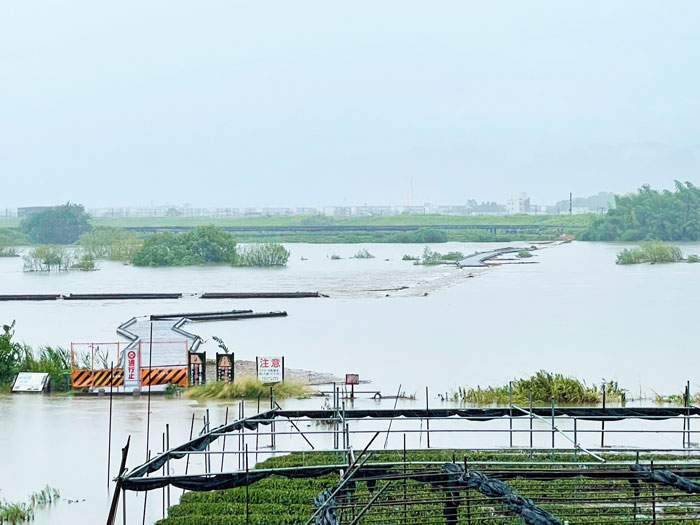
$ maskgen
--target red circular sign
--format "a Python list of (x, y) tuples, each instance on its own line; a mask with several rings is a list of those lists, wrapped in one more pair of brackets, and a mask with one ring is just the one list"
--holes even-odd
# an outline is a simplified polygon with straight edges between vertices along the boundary
[(133, 359), (137, 356), (136, 355), (135, 351), (131, 350), (133, 351), (129, 351), (127, 355), (129, 359)]

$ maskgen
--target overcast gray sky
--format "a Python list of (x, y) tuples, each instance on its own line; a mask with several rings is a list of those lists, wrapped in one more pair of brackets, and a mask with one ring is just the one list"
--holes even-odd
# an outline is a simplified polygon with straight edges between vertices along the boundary
[(145, 0), (119, 2), (2, 0), (0, 16), (0, 171), (3, 180), (0, 207), (75, 201), (90, 207), (158, 203), (228, 206), (255, 206), (345, 204), (406, 204), (409, 178), (413, 178), (413, 203), (461, 203), (470, 198), (504, 200), (525, 191), (537, 202), (552, 202), (574, 193), (582, 196), (605, 190), (625, 193), (644, 183), (669, 188), (674, 178), (699, 182), (700, 166), (700, 4), (697, 0), (465, 1), (203, 1)]

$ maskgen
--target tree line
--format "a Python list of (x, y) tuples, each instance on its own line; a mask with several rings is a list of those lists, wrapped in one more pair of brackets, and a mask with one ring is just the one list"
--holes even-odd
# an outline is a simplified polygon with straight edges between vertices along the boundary
[(623, 196), (617, 196), (615, 200), (616, 207), (600, 217), (596, 218), (588, 229), (580, 235), (580, 240), (603, 241), (642, 241), (651, 240), (674, 241), (700, 241), (700, 189), (689, 182), (682, 183), (676, 180), (674, 191), (664, 190), (660, 191), (652, 189), (649, 185), (644, 185), (635, 193)]

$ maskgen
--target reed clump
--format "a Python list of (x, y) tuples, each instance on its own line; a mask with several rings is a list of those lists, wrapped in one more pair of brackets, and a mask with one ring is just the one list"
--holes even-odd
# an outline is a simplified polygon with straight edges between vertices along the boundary
[(646, 263), (658, 263), (677, 262), (683, 260), (683, 256), (681, 250), (676, 246), (669, 245), (660, 241), (649, 241), (641, 243), (638, 247), (623, 250), (617, 256), (616, 264), (624, 265)]
[(510, 392), (512, 388), (512, 401), (517, 404), (528, 404), (532, 392), (532, 402), (538, 404), (548, 404), (553, 399), (556, 404), (594, 404), (602, 401), (604, 391), (608, 401), (625, 401), (626, 390), (620, 387), (616, 381), (602, 381), (600, 385), (588, 385), (583, 381), (557, 373), (553, 373), (542, 370), (528, 378), (515, 379), (510, 385), (490, 386), (483, 388), (460, 387), (451, 395), (454, 401), (477, 404), (508, 404), (510, 399)]
[[(270, 386), (261, 382), (256, 378), (251, 376), (245, 376), (237, 379), (232, 383), (216, 381), (189, 388), (185, 391), (185, 397), (195, 399), (253, 399), (268, 396)], [(309, 386), (303, 383), (294, 381), (286, 381), (272, 385), (276, 399), (295, 398), (302, 398), (310, 396), (311, 390)]]

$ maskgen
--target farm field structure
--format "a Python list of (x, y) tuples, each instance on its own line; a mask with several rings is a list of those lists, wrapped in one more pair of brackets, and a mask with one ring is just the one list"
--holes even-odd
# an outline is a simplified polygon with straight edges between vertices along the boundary
[(694, 407), (602, 408), (540, 407), (512, 412), (512, 407), (481, 409), (349, 409), (335, 396), (331, 410), (282, 410), (271, 395), (269, 409), (247, 418), (240, 412), (236, 421), (213, 428), (188, 442), (164, 451), (120, 478), (125, 492), (161, 489), (165, 503), (173, 489), (186, 489), (179, 505), (170, 507), (160, 525), (272, 523), (346, 524), (363, 523), (526, 523), (551, 525), (569, 523), (691, 523), (700, 521), (700, 447), (693, 442), (692, 425), (697, 425), (700, 411)]

